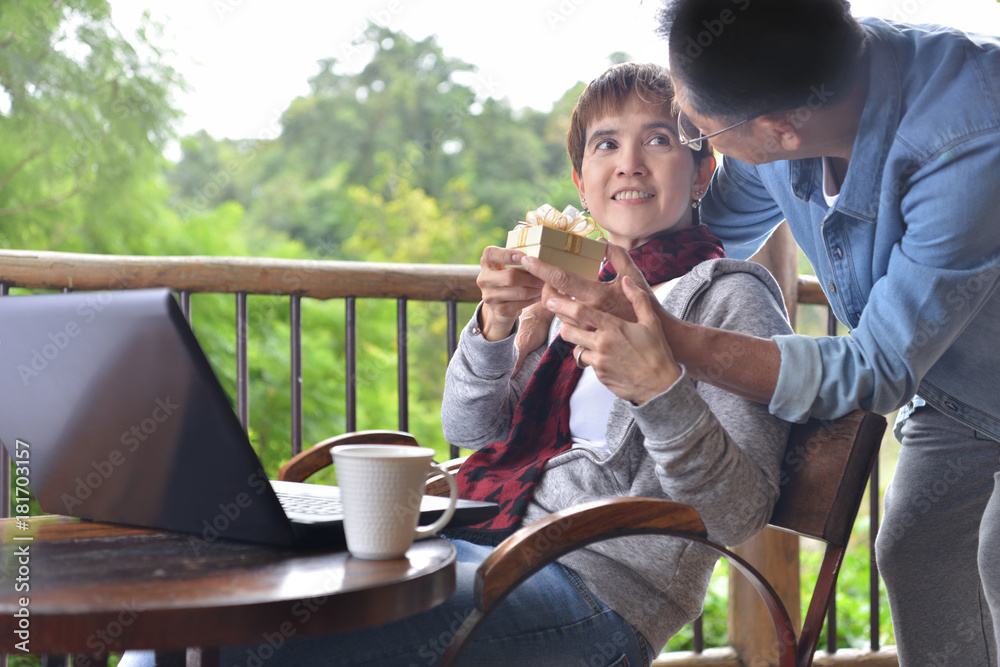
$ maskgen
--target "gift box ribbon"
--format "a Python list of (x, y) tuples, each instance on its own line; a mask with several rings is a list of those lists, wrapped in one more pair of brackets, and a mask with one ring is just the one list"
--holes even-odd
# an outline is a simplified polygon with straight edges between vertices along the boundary
[[(567, 233), (565, 243), (562, 249), (566, 252), (573, 254), (580, 254), (584, 237), (571, 233)], [(515, 247), (523, 247), (528, 245), (528, 234), (533, 227), (523, 227), (518, 230), (517, 242)]]

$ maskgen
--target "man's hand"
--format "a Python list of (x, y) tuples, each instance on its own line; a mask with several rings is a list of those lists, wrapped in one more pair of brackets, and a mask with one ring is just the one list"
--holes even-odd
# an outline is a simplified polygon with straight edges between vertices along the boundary
[[(618, 397), (642, 404), (666, 390), (680, 377), (681, 371), (663, 334), (659, 319), (652, 307), (655, 297), (626, 276), (621, 281), (621, 289), (636, 318), (635, 323), (569, 300), (565, 314), (560, 308), (554, 311), (564, 321), (559, 332), (563, 339), (578, 346), (574, 352), (580, 365), (593, 366), (599, 380)], [(574, 323), (568, 324), (566, 319), (572, 319)]]
[[(552, 301), (577, 301), (598, 310), (632, 322), (637, 320), (631, 304), (622, 291), (621, 284), (623, 277), (628, 276), (636, 286), (646, 291), (651, 292), (642, 275), (624, 248), (608, 243), (606, 251), (606, 256), (618, 272), (614, 281), (603, 283), (583, 278), (531, 257), (523, 257), (521, 263), (525, 270), (545, 282), (541, 300), (546, 304)], [(560, 311), (560, 318), (568, 322)]]
[[(623, 276), (627, 276), (638, 291), (646, 292), (650, 312), (656, 317), (663, 343), (676, 363), (683, 363), (690, 377), (716, 386), (753, 401), (768, 404), (774, 395), (781, 364), (781, 355), (776, 341), (732, 331), (707, 327), (684, 321), (667, 312), (654, 296), (625, 250), (608, 243), (607, 256), (619, 272), (615, 281), (604, 283), (584, 279), (530, 257), (522, 258), (521, 265), (546, 283), (541, 302), (562, 320), (561, 334), (567, 340), (567, 324), (582, 332), (595, 332), (603, 321), (598, 314), (609, 315), (631, 323), (638, 320), (633, 302), (622, 289)], [(730, 360), (723, 369), (718, 366), (719, 354), (725, 354)], [(627, 396), (612, 389), (617, 395), (635, 401), (642, 396)], [(592, 355), (584, 352), (584, 363), (593, 363)], [(649, 368), (656, 370), (652, 356), (647, 361)]]
[(480, 312), (480, 328), (485, 338), (490, 341), (499, 341), (509, 336), (518, 317), (524, 309), (540, 300), (542, 291), (542, 281), (525, 271), (507, 268), (508, 265), (519, 265), (524, 254), (514, 249), (508, 249), (491, 246), (484, 249), (480, 264), (481, 268), (477, 281), (483, 297), (483, 306)]

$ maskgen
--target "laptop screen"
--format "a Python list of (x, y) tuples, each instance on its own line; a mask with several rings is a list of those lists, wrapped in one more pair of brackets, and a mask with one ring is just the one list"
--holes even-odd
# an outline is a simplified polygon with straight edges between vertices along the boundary
[(80, 293), (2, 297), (0, 305), (0, 440), (11, 453), (18, 439), (30, 448), (30, 485), (43, 511), (91, 519), (188, 532), (209, 540), (220, 537), (290, 545), (295, 535), (225, 394), (172, 295), (166, 290), (136, 290), (117, 292)]

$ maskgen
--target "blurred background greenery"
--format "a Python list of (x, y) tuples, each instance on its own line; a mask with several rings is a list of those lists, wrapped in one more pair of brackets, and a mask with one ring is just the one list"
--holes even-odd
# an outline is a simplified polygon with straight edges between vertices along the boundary
[[(506, 231), (529, 210), (547, 201), (559, 207), (578, 202), (563, 144), (570, 111), (583, 84), (565, 92), (550, 113), (511, 109), (506, 102), (480, 96), (472, 87), (454, 82), (453, 76), (474, 66), (445, 55), (432, 38), (418, 40), (372, 25), (362, 37), (375, 54), (358, 74), (334, 74), (335, 59), (325, 60), (310, 82), (311, 93), (290, 103), (270, 139), (216, 140), (204, 132), (180, 138), (181, 154), (176, 164), (162, 157), (179, 111), (171, 106), (172, 95), (184, 85), (175, 71), (163, 65), (145, 31), (127, 41), (115, 28), (104, 0), (73, 0), (65, 4), (0, 1), (0, 88), (7, 98), (0, 106), (0, 247), (108, 254), (169, 255), (243, 255), (292, 258), (432, 263), (477, 263), (483, 246), (503, 243)], [(251, 436), (272, 475), (287, 455), (289, 437), (288, 300), (250, 297)], [(314, 442), (344, 430), (343, 301), (303, 303), (304, 408), (305, 442)], [(358, 428), (395, 428), (397, 419), (394, 303), (359, 302)], [(439, 406), (447, 354), (444, 305), (411, 302), (407, 308), (410, 327), (410, 428), (421, 441), (446, 452), (440, 431)], [(235, 393), (234, 307), (232, 298), (197, 294), (192, 300), (193, 325), (225, 387)]]

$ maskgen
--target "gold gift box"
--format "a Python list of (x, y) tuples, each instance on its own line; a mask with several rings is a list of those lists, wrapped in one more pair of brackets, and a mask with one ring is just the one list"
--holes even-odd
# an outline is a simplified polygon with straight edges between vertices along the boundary
[(508, 232), (506, 248), (519, 248), (526, 255), (531, 256), (585, 278), (597, 280), (600, 265), (605, 253), (605, 244), (589, 238), (544, 225), (532, 225), (518, 228)]

